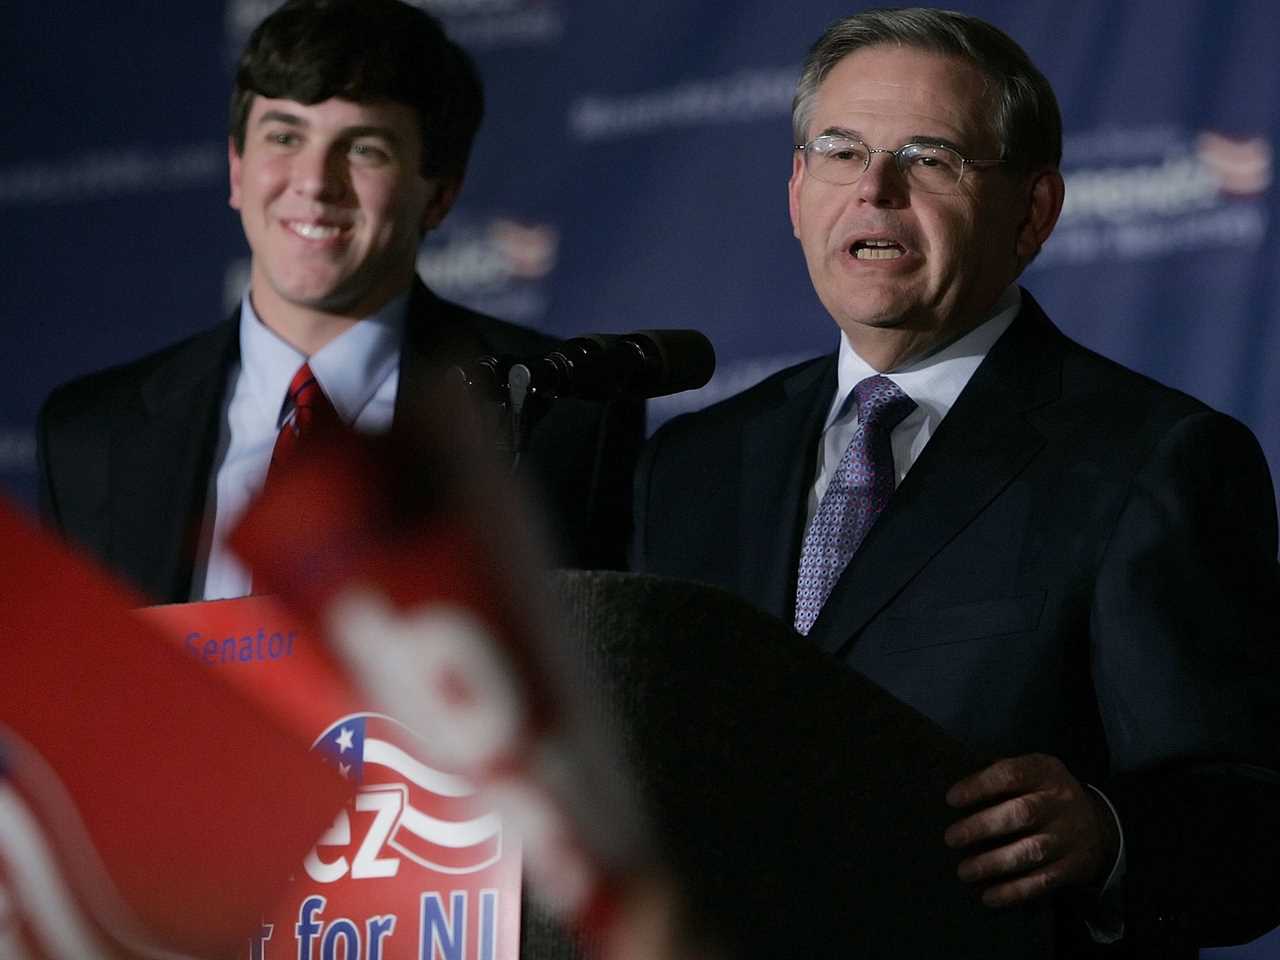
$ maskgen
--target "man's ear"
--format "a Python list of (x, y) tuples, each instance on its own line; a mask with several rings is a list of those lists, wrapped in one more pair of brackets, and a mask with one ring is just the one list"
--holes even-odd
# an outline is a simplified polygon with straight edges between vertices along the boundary
[(234, 138), (228, 137), (228, 152), (229, 184), (230, 190), (228, 203), (231, 208), (237, 210), (241, 209), (241, 156), (236, 146)]
[(1029, 180), (1029, 189), (1027, 214), (1019, 230), (1016, 247), (1019, 263), (1025, 264), (1037, 254), (1052, 232), (1062, 209), (1065, 195), (1065, 184), (1060, 172), (1055, 168), (1046, 168), (1032, 174)]
[(423, 235), (439, 226), (454, 205), (462, 186), (462, 177), (433, 177), (426, 180), (433, 193), (424, 210), (419, 232)]
[(799, 191), (802, 185), (805, 171), (802, 150), (793, 150), (793, 169), (788, 184), (788, 194), (790, 218), (792, 223), (794, 236), (799, 240), (800, 232)]

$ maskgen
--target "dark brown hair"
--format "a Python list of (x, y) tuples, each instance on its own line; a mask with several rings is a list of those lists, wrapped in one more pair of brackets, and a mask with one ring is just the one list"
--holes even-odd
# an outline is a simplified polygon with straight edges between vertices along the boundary
[(230, 107), (230, 135), (238, 152), (243, 152), (248, 117), (255, 95), (292, 100), (309, 105), (337, 97), (357, 102), (390, 101), (406, 104), (417, 112), (422, 136), (424, 176), (462, 177), (483, 112), (483, 87), (470, 56), (447, 37), (438, 19), (400, 0), (289, 0), (254, 29), (240, 60)]

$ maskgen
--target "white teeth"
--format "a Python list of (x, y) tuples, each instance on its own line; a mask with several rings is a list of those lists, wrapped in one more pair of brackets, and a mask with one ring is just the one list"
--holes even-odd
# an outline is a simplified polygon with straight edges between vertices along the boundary
[(896, 246), (882, 245), (877, 244), (858, 247), (854, 252), (854, 258), (862, 260), (878, 260), (895, 259), (903, 256), (903, 251)]
[(321, 240), (336, 237), (340, 232), (340, 228), (333, 226), (328, 226), (310, 223), (292, 222), (289, 226), (293, 232), (307, 239)]

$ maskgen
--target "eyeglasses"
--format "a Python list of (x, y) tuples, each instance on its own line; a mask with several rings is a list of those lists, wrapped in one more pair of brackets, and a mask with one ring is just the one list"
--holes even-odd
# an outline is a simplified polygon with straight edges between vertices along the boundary
[(860, 139), (837, 135), (823, 135), (794, 148), (803, 153), (806, 171), (820, 181), (834, 185), (849, 185), (854, 183), (869, 169), (872, 155), (882, 153), (892, 155), (897, 167), (913, 188), (936, 194), (953, 194), (957, 192), (967, 167), (998, 166), (1003, 160), (969, 160), (950, 147), (920, 142), (908, 143), (894, 150), (870, 147)]

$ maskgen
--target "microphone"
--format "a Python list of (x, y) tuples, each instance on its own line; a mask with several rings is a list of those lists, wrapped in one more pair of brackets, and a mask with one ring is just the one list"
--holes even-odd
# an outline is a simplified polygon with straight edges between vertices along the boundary
[(511, 364), (507, 371), (508, 389), (513, 402), (522, 402), (527, 397), (540, 397), (547, 400), (565, 397), (605, 401), (621, 397), (651, 398), (699, 388), (708, 382), (715, 368), (714, 348), (708, 338), (699, 331), (685, 329), (642, 330), (622, 335), (604, 334), (587, 335), (564, 341), (545, 356)]
[(586, 335), (561, 342), (545, 356), (519, 361), (507, 356), (483, 356), (450, 368), (449, 377), (471, 396), (488, 402), (483, 408), (507, 414), (506, 440), (499, 440), (499, 447), (511, 453), (511, 472), (517, 471), (534, 424), (550, 409), (550, 402), (558, 398), (569, 397), (606, 402), (624, 397), (639, 399), (663, 396), (701, 387), (709, 381), (715, 367), (715, 350), (706, 336), (692, 329), (644, 330), (622, 335), (606, 334)]
[(466, 362), (457, 364), (450, 368), (447, 375), (470, 394), (484, 400), (505, 402), (507, 398), (507, 373), (513, 361), (510, 357), (491, 356), (482, 356)]

